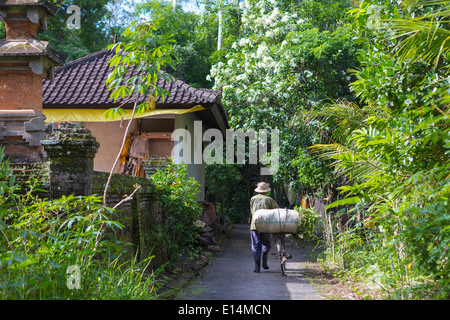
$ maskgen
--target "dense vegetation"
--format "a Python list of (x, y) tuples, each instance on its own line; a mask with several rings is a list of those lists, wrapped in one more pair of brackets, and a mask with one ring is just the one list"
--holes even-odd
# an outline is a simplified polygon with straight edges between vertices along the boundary
[[(448, 29), (448, 24), (442, 22), (445, 8), (443, 1), (430, 2), (414, 1), (404, 2), (402, 7), (387, 1), (383, 3), (364, 1), (359, 8), (352, 11), (354, 18), (353, 29), (362, 47), (359, 57), (361, 68), (354, 72), (358, 80), (350, 85), (356, 96), (360, 98), (360, 105), (340, 103), (311, 112), (314, 117), (322, 119), (337, 132), (328, 145), (316, 146), (323, 156), (335, 160), (335, 171), (345, 178), (345, 185), (339, 189), (348, 196), (338, 204), (351, 203), (357, 204), (352, 212), (361, 219), (355, 226), (337, 234), (337, 245), (332, 255), (339, 258), (343, 268), (365, 277), (373, 277), (387, 293), (399, 298), (426, 297), (448, 298), (449, 265), (447, 248), (450, 234), (448, 228), (450, 220), (448, 206), (449, 172), (448, 69), (448, 61), (445, 46), (438, 34)], [(368, 7), (374, 5), (381, 5), (379, 29), (372, 28)], [(431, 29), (437, 36), (429, 39), (426, 35)]]
[(202, 212), (201, 205), (197, 202), (198, 182), (193, 178), (187, 176), (187, 166), (171, 163), (164, 169), (159, 171), (150, 177), (155, 186), (157, 194), (157, 200), (163, 213), (161, 223), (152, 227), (145, 240), (151, 245), (157, 243), (159, 247), (155, 249), (155, 255), (157, 251), (163, 261), (174, 262), (184, 254), (194, 253), (197, 249), (195, 239), (199, 227), (198, 222)]
[(112, 209), (101, 205), (101, 198), (96, 196), (82, 197), (69, 196), (53, 200), (39, 198), (35, 195), (40, 183), (31, 177), (28, 183), (20, 186), (15, 183), (15, 177), (9, 167), (10, 162), (4, 158), (3, 150), (0, 150), (0, 159), (2, 164), (0, 173), (0, 292), (2, 299), (155, 299), (157, 284), (155, 280), (156, 273), (146, 269), (153, 256), (137, 261), (134, 257), (134, 253), (126, 253), (123, 248), (130, 247), (125, 243), (116, 239), (115, 232), (123, 227), (119, 222), (114, 221), (115, 213)]
[[(303, 195), (326, 196), (337, 188), (341, 199), (329, 205), (324, 227), (326, 250), (323, 258), (325, 265), (337, 267), (346, 274), (368, 279), (388, 296), (396, 298), (449, 298), (449, 251), (449, 151), (448, 88), (448, 1), (372, 1), (368, 0), (351, 9), (344, 1), (246, 1), (242, 6), (242, 27), (239, 37), (223, 55), (223, 59), (212, 67), (212, 75), (223, 89), (223, 100), (229, 114), (231, 126), (252, 129), (276, 127), (282, 132), (280, 156), (282, 167), (274, 177), (275, 183), (288, 184), (290, 188)], [(331, 12), (322, 6), (334, 6)], [(321, 14), (312, 15), (316, 8)]]
[[(425, 297), (448, 298), (450, 266), (448, 249), (450, 216), (448, 198), (450, 186), (448, 96), (448, 46), (443, 39), (443, 34), (448, 33), (448, 1), (404, 1), (401, 6), (389, 1), (363, 1), (360, 7), (353, 10), (353, 31), (362, 47), (358, 58), (362, 67), (354, 72), (358, 80), (351, 84), (352, 91), (361, 99), (359, 105), (342, 103), (311, 112), (317, 117), (326, 121), (339, 135), (335, 135), (328, 145), (317, 146), (324, 157), (334, 159), (335, 169), (345, 180), (345, 185), (339, 189), (348, 197), (340, 203), (348, 202), (355, 203), (354, 213), (359, 213), (361, 220), (355, 226), (338, 234), (336, 252), (345, 268), (364, 277), (374, 277), (387, 293), (399, 298)], [(377, 4), (380, 11), (379, 28), (374, 28), (370, 20), (369, 7)]]
[[(197, 10), (187, 11), (181, 3), (174, 9), (171, 1), (141, 1), (134, 9), (134, 20), (146, 17), (153, 21), (153, 34), (158, 37), (173, 32), (173, 51), (178, 58), (167, 69), (174, 75), (195, 86), (221, 89), (223, 103), (233, 129), (253, 130), (276, 128), (280, 131), (280, 168), (270, 181), (280, 204), (286, 205), (285, 188), (300, 196), (326, 198), (331, 201), (325, 216), (319, 217), (307, 210), (300, 210), (303, 217), (302, 234), (312, 237), (323, 235), (320, 239), (325, 248), (322, 258), (324, 266), (339, 270), (345, 276), (360, 277), (382, 291), (386, 297), (406, 299), (421, 298), (446, 299), (450, 297), (450, 261), (449, 257), (450, 215), (448, 196), (450, 191), (449, 82), (449, 2), (442, 0), (363, 0), (358, 2), (342, 0), (291, 0), (203, 1)], [(61, 243), (72, 244), (78, 250), (72, 233), (64, 229), (76, 216), (68, 209), (66, 221), (48, 219), (48, 230), (65, 230), (46, 237), (35, 236), (21, 230), (27, 214), (11, 215), (12, 227), (2, 227), (2, 263), (8, 268), (36, 268), (37, 275), (42, 271), (36, 261), (44, 261), (55, 274), (48, 278), (56, 283), (59, 260), (48, 259), (50, 251), (62, 255)], [(253, 180), (259, 174), (247, 163), (233, 166), (209, 165), (206, 169), (207, 187), (220, 212), (235, 221), (246, 221)], [(122, 31), (118, 25), (108, 27), (104, 24), (111, 1), (74, 1), (64, 1), (91, 7), (92, 16), (86, 17), (86, 29), (68, 31), (57, 24), (41, 35), (73, 58), (104, 48)], [(160, 198), (168, 200), (166, 210), (176, 217), (186, 210), (186, 221), (180, 224), (168, 217), (167, 230), (155, 230), (155, 235), (171, 231), (190, 236), (195, 232), (191, 227), (197, 209), (193, 203), (171, 199), (173, 195), (185, 196), (178, 188), (178, 181), (166, 172), (155, 177), (163, 187)], [(27, 210), (64, 204), (68, 208), (96, 203), (87, 210), (101, 216), (106, 208), (97, 204), (95, 198), (81, 199), (68, 197), (54, 202), (39, 200)], [(22, 199), (9, 196), (14, 185), (4, 179), (2, 183), (2, 207)], [(192, 241), (179, 242), (175, 236), (166, 242), (170, 255), (176, 255)], [(25, 273), (14, 281), (22, 297), (29, 297), (22, 290)], [(14, 241), (32, 245), (23, 247), (24, 252), (14, 252)], [(217, 50), (219, 24), (222, 28), (221, 50)], [(84, 261), (94, 263), (88, 253), (94, 249), (90, 243)], [(32, 291), (30, 297), (45, 296), (45, 291)], [(79, 229), (80, 235), (92, 237), (86, 229)]]
[[(183, 254), (194, 253), (197, 249), (194, 245), (198, 227), (196, 223), (202, 211), (196, 199), (199, 183), (192, 178), (188, 179), (186, 166), (170, 164), (165, 170), (160, 170), (150, 178), (155, 190), (155, 199), (161, 207), (162, 213), (160, 224), (156, 224), (146, 235), (144, 241), (152, 251), (152, 255), (138, 258), (138, 249), (133, 244), (121, 240), (120, 235), (123, 226), (118, 220), (117, 210), (102, 205), (101, 196), (69, 196), (51, 200), (37, 196), (39, 190), (39, 181), (31, 176), (27, 183), (18, 185), (15, 181), (15, 176), (9, 167), (10, 161), (4, 158), (3, 150), (0, 149), (1, 166), (0, 171), (0, 295), (2, 299), (81, 299), (85, 300), (134, 299), (158, 299), (158, 290), (163, 283), (158, 275), (165, 266), (174, 262)], [(158, 266), (151, 264), (157, 254)]]

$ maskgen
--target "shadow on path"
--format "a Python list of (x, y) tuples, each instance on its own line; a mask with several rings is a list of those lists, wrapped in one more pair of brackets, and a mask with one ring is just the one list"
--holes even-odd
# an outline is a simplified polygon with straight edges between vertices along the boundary
[[(286, 244), (287, 251), (294, 257), (286, 262), (286, 276), (282, 276), (279, 261), (270, 255), (268, 263), (270, 270), (261, 269), (261, 274), (253, 273), (254, 265), (251, 250), (249, 224), (236, 224), (222, 246), (222, 251), (216, 255), (213, 262), (204, 270), (196, 282), (183, 290), (179, 299), (192, 300), (317, 300), (322, 299), (311, 284), (309, 284), (303, 273), (300, 262), (305, 261), (306, 255), (303, 248), (287, 240)], [(271, 254), (275, 252), (275, 246), (272, 240)]]

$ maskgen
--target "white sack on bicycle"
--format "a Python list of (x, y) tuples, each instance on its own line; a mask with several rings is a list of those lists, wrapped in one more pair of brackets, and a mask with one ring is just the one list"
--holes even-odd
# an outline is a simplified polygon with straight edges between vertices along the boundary
[(300, 222), (300, 217), (298, 212), (294, 210), (286, 209), (280, 209), (260, 209), (254, 212), (252, 217), (252, 221), (255, 225), (257, 231), (265, 233), (296, 233)]

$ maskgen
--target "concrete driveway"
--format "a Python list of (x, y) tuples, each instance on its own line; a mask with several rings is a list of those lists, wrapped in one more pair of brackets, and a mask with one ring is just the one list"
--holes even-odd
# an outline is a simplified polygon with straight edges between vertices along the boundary
[[(287, 250), (293, 257), (286, 262), (287, 275), (282, 277), (279, 261), (270, 254), (268, 264), (270, 269), (265, 271), (262, 267), (259, 274), (253, 272), (254, 266), (251, 250), (249, 224), (240, 224), (234, 226), (228, 237), (222, 244), (222, 251), (217, 254), (214, 260), (202, 273), (196, 282), (183, 290), (178, 298), (185, 300), (319, 300), (323, 298), (317, 294), (315, 289), (302, 274), (301, 262), (305, 254), (301, 246), (296, 245), (288, 240), (286, 244)], [(275, 246), (272, 240), (271, 254), (275, 252)]]

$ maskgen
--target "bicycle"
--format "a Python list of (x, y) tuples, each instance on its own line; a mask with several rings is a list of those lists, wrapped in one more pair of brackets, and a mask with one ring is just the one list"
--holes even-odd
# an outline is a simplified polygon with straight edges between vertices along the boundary
[(265, 233), (269, 233), (273, 235), (275, 239), (276, 249), (276, 258), (280, 260), (280, 264), (282, 275), (286, 276), (286, 260), (291, 258), (293, 256), (286, 254), (285, 241), (286, 235), (296, 233), (300, 220), (298, 212), (294, 210), (276, 208), (275, 211), (271, 209), (259, 209), (252, 215), (252, 219), (257, 227), (257, 231)]
[(287, 254), (286, 255), (285, 244), (285, 238), (287, 234), (285, 233), (275, 233), (277, 234), (273, 234), (275, 239), (276, 249), (276, 258), (280, 259), (280, 264), (282, 276), (286, 276), (286, 263), (287, 259), (291, 258), (291, 256)]

